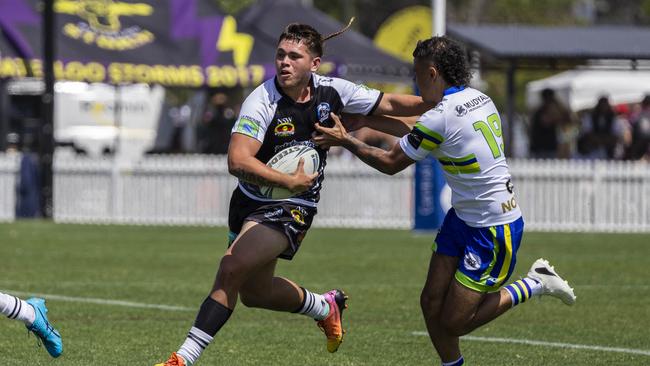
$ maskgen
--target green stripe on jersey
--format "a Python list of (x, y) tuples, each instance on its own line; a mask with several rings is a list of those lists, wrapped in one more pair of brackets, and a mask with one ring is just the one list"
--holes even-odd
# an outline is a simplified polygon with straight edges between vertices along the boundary
[(433, 139), (435, 143), (439, 145), (440, 144), (444, 141), (444, 139), (441, 135), (434, 131), (429, 129), (422, 124), (422, 123), (418, 121), (416, 123), (414, 128), (418, 129), (420, 131), (424, 134)]

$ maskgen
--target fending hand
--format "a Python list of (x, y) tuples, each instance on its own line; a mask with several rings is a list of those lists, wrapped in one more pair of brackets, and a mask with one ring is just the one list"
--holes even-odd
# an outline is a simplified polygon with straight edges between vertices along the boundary
[(330, 128), (322, 126), (318, 123), (315, 124), (316, 131), (313, 135), (312, 138), (315, 143), (322, 148), (326, 149), (332, 146), (339, 146), (344, 145), (349, 138), (349, 136), (339, 117), (333, 113), (329, 113), (334, 123), (334, 126)]

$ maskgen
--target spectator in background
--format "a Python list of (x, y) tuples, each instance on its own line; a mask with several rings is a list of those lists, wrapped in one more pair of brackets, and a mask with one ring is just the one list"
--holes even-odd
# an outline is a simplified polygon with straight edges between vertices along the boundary
[(531, 122), (530, 153), (533, 158), (569, 158), (571, 155), (571, 150), (572, 142), (575, 138), (570, 131), (573, 130), (572, 125), (572, 119), (569, 110), (558, 101), (553, 90), (548, 88), (541, 91), (542, 104), (533, 114)]
[(631, 142), (627, 157), (631, 159), (641, 159), (650, 160), (650, 95), (646, 95), (641, 103), (641, 109), (638, 114), (637, 114), (631, 118), (631, 127), (632, 131)]
[(602, 95), (599, 99), (596, 105), (591, 112), (584, 115), (582, 122), (580, 137), (578, 141), (578, 151), (581, 157), (591, 159), (613, 159), (617, 143), (621, 140), (623, 129), (620, 123), (617, 123), (615, 112), (609, 101), (608, 97)]
[(227, 154), (230, 138), (230, 132), (235, 122), (238, 115), (238, 109), (229, 102), (229, 96), (222, 92), (217, 92), (212, 96), (204, 114), (202, 122), (197, 132), (198, 134), (197, 138), (200, 152), (210, 154)]
[(632, 143), (632, 129), (630, 123), (630, 109), (628, 104), (619, 104), (614, 107), (616, 117), (615, 118), (616, 130), (621, 134), (615, 147), (614, 154), (614, 159), (625, 159)]

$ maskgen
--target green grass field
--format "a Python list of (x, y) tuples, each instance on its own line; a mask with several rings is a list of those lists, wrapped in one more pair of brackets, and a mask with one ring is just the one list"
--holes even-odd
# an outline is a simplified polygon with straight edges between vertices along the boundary
[[(181, 344), (211, 283), (225, 246), (226, 228), (153, 227), (58, 225), (44, 222), (23, 222), (0, 225), (0, 289), (26, 298), (29, 293), (49, 294), (50, 317), (64, 336), (64, 356), (53, 361), (18, 322), (0, 319), (0, 365), (151, 365), (165, 358)], [(324, 338), (313, 322), (303, 316), (237, 307), (232, 318), (205, 353), (197, 365), (435, 365), (440, 364), (426, 335), (419, 308), (419, 294), (425, 278), (433, 235), (414, 235), (409, 231), (313, 229), (292, 262), (281, 261), (278, 272), (317, 292), (340, 286), (350, 294), (350, 308), (344, 319), (349, 333), (337, 354), (327, 354)], [(514, 275), (524, 274), (534, 259), (544, 256), (574, 285), (579, 302), (571, 308), (550, 297), (524, 304), (471, 334), (473, 339), (460, 340), (467, 365), (649, 365), (650, 361), (650, 289), (647, 281), (650, 253), (650, 235), (570, 234), (526, 233)], [(512, 343), (517, 339), (599, 347), (583, 349)], [(138, 304), (169, 305), (170, 309), (138, 307)], [(507, 343), (491, 343), (491, 338), (509, 338)], [(622, 348), (623, 353), (609, 348)]]

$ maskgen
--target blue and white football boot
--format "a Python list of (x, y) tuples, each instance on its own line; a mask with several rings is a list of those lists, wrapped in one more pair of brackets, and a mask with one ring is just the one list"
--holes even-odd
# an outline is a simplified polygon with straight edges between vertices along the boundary
[(54, 358), (58, 357), (62, 354), (63, 348), (62, 339), (59, 333), (51, 324), (48, 320), (47, 315), (48, 310), (45, 304), (45, 300), (41, 298), (31, 298), (25, 301), (34, 308), (35, 314), (35, 320), (31, 326), (27, 327), (28, 331), (32, 332), (41, 340), (49, 354)]

